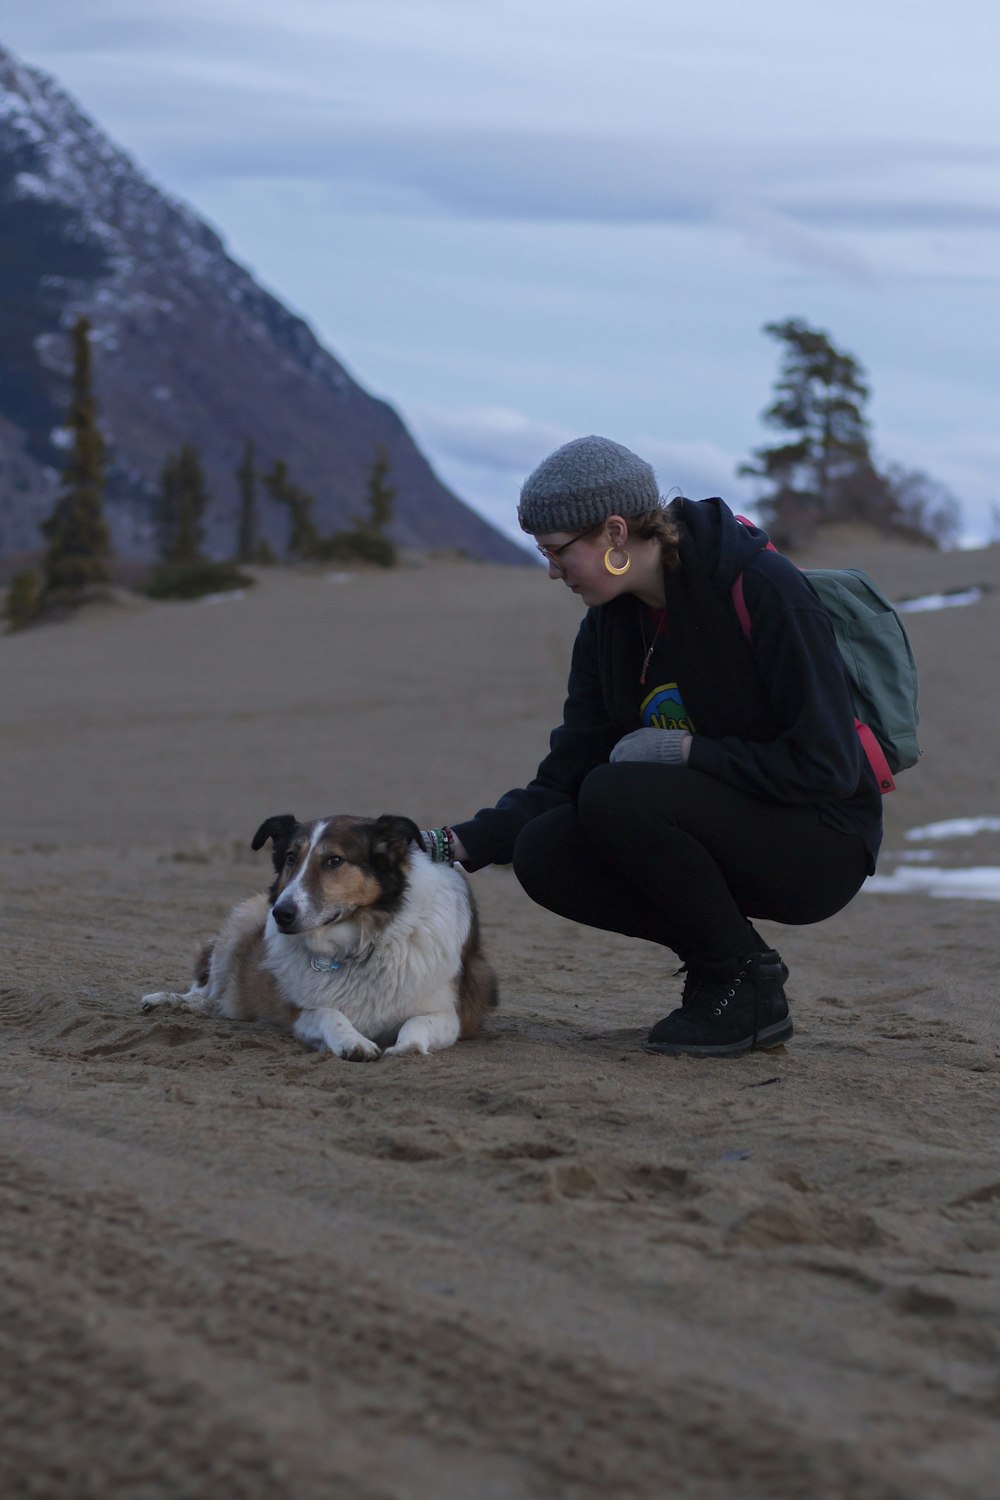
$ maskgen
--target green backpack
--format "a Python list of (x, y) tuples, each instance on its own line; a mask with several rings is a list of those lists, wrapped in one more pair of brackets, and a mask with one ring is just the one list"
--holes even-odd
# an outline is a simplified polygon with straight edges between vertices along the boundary
[[(904, 625), (896, 609), (867, 574), (856, 568), (806, 569), (802, 571), (830, 616), (849, 680), (855, 713), (855, 724), (864, 750), (884, 794), (895, 789), (893, 774), (914, 766), (921, 754), (917, 739), (918, 711), (917, 706), (918, 684), (916, 663)], [(753, 637), (740, 574), (732, 585), (732, 600), (747, 641)]]

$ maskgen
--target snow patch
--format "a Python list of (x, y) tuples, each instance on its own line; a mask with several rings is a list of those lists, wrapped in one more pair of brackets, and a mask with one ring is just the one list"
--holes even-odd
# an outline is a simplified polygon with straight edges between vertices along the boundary
[(948, 608), (963, 607), (980, 602), (983, 596), (983, 591), (979, 586), (966, 590), (958, 590), (951, 592), (927, 595), (899, 602), (894, 606), (899, 613), (913, 612), (930, 612)]
[(1000, 816), (981, 816), (970, 818), (961, 818), (941, 821), (909, 830), (905, 834), (906, 839), (913, 841), (957, 838), (973, 836), (981, 832), (1000, 832)]
[(925, 893), (938, 898), (1000, 901), (1000, 867), (985, 866), (962, 869), (919, 868), (905, 867), (898, 869), (891, 874), (870, 876), (863, 889), (883, 894), (902, 894)]

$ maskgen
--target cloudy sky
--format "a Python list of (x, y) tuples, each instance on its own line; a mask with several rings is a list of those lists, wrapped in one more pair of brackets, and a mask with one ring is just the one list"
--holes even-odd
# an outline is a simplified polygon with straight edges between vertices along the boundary
[(653, 462), (665, 492), (720, 493), (746, 507), (751, 496), (734, 467), (768, 436), (758, 420), (777, 368), (777, 347), (760, 333), (763, 323), (795, 315), (824, 328), (867, 367), (876, 450), (882, 459), (929, 471), (960, 498), (968, 540), (1000, 535), (1000, 29), (995, 0), (840, 0), (836, 6), (784, 0), (282, 0), (5, 0), (0, 41), (53, 74), (155, 180), (210, 219), (237, 258), (306, 319), (361, 383), (398, 407), (440, 473), (464, 498), (510, 529), (519, 481), (554, 445), (592, 431), (626, 442)]

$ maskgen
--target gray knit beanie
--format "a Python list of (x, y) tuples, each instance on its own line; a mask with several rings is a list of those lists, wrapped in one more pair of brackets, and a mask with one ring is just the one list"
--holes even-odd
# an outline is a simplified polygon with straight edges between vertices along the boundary
[(568, 442), (545, 459), (527, 478), (521, 490), (518, 517), (521, 529), (536, 536), (563, 531), (583, 531), (615, 514), (628, 518), (661, 505), (657, 482), (652, 467), (622, 445), (594, 434)]

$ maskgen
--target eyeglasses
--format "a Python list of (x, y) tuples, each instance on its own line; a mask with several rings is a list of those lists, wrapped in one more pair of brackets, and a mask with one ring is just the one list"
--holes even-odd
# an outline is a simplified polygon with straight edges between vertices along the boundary
[(577, 541), (596, 532), (604, 524), (602, 522), (589, 528), (573, 537), (567, 542), (554, 547), (547, 547), (536, 543), (536, 548), (546, 560), (561, 569), (562, 565), (559, 560), (561, 555)]

